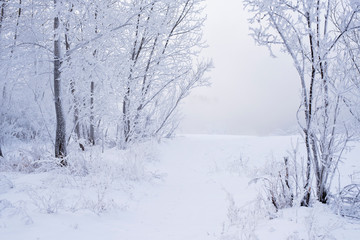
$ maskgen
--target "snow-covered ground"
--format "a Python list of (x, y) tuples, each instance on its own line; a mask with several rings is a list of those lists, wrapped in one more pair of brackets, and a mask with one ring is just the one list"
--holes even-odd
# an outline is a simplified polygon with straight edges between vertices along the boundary
[[(100, 154), (100, 149), (95, 148), (85, 153), (80, 153), (73, 158), (73, 166), (66, 169), (56, 168), (49, 171), (38, 171), (27, 173), (4, 171), (0, 173), (0, 240), (54, 240), (61, 239), (152, 240), (275, 239), (360, 239), (360, 222), (338, 216), (327, 206), (316, 204), (311, 208), (293, 208), (280, 211), (270, 218), (259, 196), (261, 185), (248, 183), (270, 162), (287, 156), (289, 151), (297, 140), (296, 136), (263, 137), (235, 136), (184, 135), (171, 140), (165, 140), (161, 143), (144, 144), (126, 152), (112, 149), (106, 150), (104, 154)], [(360, 151), (356, 149), (348, 154), (349, 160), (342, 168), (345, 172), (342, 176), (343, 182), (350, 181), (349, 175), (359, 169), (360, 164), (356, 159)]]

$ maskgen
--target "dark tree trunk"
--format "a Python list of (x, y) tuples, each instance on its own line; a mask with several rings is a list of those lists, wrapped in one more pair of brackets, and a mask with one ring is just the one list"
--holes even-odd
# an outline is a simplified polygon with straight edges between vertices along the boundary
[[(312, 108), (313, 98), (313, 89), (315, 78), (316, 71), (315, 66), (315, 62), (313, 36), (309, 30), (308, 38), (309, 36), (309, 44), (311, 56), (311, 60), (312, 66), (310, 85), (309, 94), (309, 102), (305, 109), (305, 113), (306, 129), (304, 130), (307, 155), (306, 174), (304, 189), (304, 196), (301, 202), (301, 206), (309, 206), (311, 193), (310, 178), (311, 168), (311, 164), (314, 160), (315, 162), (316, 152), (311, 150), (311, 145), (314, 146), (314, 140), (312, 136), (311, 129), (312, 116), (313, 112)], [(311, 21), (309, 11), (306, 14), (307, 25), (308, 29), (311, 30)]]
[(317, 192), (317, 197), (319, 202), (326, 204), (328, 201), (328, 193), (324, 186), (324, 184), (318, 184), (317, 189), (318, 187)]
[(305, 135), (305, 142), (307, 154), (306, 169), (305, 181), (304, 190), (304, 194), (303, 198), (301, 202), (301, 206), (303, 206), (308, 207), (310, 202), (311, 188), (310, 183), (311, 165), (311, 154), (308, 131), (306, 130), (304, 131)]
[(94, 91), (95, 86), (94, 81), (91, 81), (91, 92), (90, 105), (90, 121), (89, 138), (89, 142), (91, 145), (95, 145), (95, 141), (94, 124)]
[[(61, 64), (61, 47), (60, 36), (57, 32), (59, 27), (59, 19), (57, 15), (54, 19), (54, 32), (55, 30), (54, 39), (54, 95), (55, 99), (56, 121), (56, 128), (55, 151), (55, 157), (62, 159), (60, 163), (62, 166), (66, 166), (67, 164), (66, 160), (64, 159), (67, 155), (66, 144), (66, 124), (64, 114), (62, 109), (61, 92), (61, 70), (60, 72)], [(54, 0), (54, 1), (55, 8), (58, 0)]]
[(21, 16), (22, 12), (22, 7), (21, 9), (22, 1), (23, 0), (19, 0), (19, 6), (17, 14), (16, 27), (15, 26), (14, 39), (13, 46), (11, 50), (11, 54), (13, 54), (14, 50), (15, 49), (18, 36), (18, 33), (19, 29), (18, 31)]
[(5, 5), (6, 7), (4, 0), (0, 0), (1, 7), (0, 12), (0, 32), (1, 34), (2, 24), (5, 14)]
[(126, 148), (126, 144), (130, 141), (130, 127), (129, 110), (130, 105), (129, 100), (130, 88), (128, 88), (127, 92), (124, 98), (123, 105), (123, 121), (124, 127), (123, 131), (124, 135), (124, 146), (121, 146), (125, 148)]
[[(94, 79), (91, 79), (90, 88), (90, 118), (89, 135), (88, 139), (90, 144), (93, 145), (95, 145), (95, 133), (94, 120), (95, 122), (94, 113), (94, 96), (95, 84), (93, 80)], [(94, 17), (96, 22), (97, 20), (98, 13), (97, 10), (97, 6), (95, 12)], [(98, 57), (97, 56), (97, 50), (94, 50), (93, 55), (94, 58)], [(95, 33), (97, 36), (98, 32), (97, 22), (95, 28)]]
[(2, 150), (0, 145), (0, 157), (4, 157), (3, 156)]

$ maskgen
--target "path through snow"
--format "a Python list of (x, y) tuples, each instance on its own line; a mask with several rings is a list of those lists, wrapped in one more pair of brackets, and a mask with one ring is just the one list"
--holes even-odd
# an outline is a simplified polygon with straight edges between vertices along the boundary
[[(271, 155), (276, 154), (272, 148), (277, 145), (274, 149), (278, 149), (285, 142), (289, 145), (289, 137), (279, 137), (280, 141), (271, 140), (264, 138), (250, 137), (212, 136), (187, 136), (163, 143), (160, 156), (161, 160), (159, 170), (166, 173), (163, 184), (152, 190), (147, 198), (140, 202), (137, 210), (134, 214), (138, 222), (134, 223), (129, 222), (126, 228), (125, 239), (132, 240), (146, 239), (157, 240), (193, 240), (218, 239), (222, 231), (223, 224), (226, 220), (227, 209), (229, 205), (227, 197), (228, 193), (240, 199), (242, 203), (253, 200), (256, 192), (247, 185), (249, 180), (244, 173), (234, 172), (234, 174), (229, 174), (229, 168), (235, 164), (243, 164), (247, 161), (253, 160), (254, 155), (261, 158), (261, 162)], [(262, 146), (263, 153), (256, 152), (256, 148), (261, 147), (253, 145), (249, 138), (258, 143), (265, 139), (266, 145)], [(264, 146), (269, 152), (264, 153)], [(251, 152), (252, 158), (248, 157)]]

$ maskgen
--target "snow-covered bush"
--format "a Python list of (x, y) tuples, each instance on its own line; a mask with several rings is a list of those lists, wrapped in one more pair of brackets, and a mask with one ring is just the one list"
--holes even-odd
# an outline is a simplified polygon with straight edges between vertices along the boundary
[(127, 193), (137, 182), (151, 181), (156, 175), (149, 170), (150, 165), (155, 159), (156, 149), (151, 141), (146, 143), (134, 145), (126, 150), (120, 150), (116, 148), (110, 149), (106, 149), (104, 153), (101, 152), (101, 148), (97, 146), (91, 147), (86, 151), (71, 151), (68, 162), (70, 166), (66, 169), (60, 169), (67, 173), (65, 185), (69, 185), (78, 190), (78, 197), (79, 201), (71, 206), (66, 206), (72, 211), (76, 211), (79, 209), (87, 209), (97, 214), (101, 214), (111, 210), (122, 208), (127, 205), (123, 200), (115, 195), (117, 190)]
[(276, 212), (280, 209), (291, 207), (295, 205), (299, 202), (299, 198), (302, 198), (301, 189), (302, 184), (300, 184), (302, 177), (301, 172), (298, 171), (296, 157), (291, 160), (285, 156), (283, 162), (270, 161), (264, 169), (261, 175), (251, 180), (249, 184), (256, 183), (260, 180), (262, 185), (262, 190), (260, 194), (263, 198), (269, 208), (269, 212), (274, 212), (270, 209), (273, 208)]
[(60, 196), (63, 195), (58, 191), (55, 189), (48, 191), (44, 190), (40, 191), (36, 191), (32, 189), (28, 189), (28, 195), (31, 199), (33, 204), (38, 208), (40, 212), (48, 214), (52, 214), (57, 213), (60, 208), (63, 208), (64, 202), (64, 196)]
[(53, 158), (51, 154), (46, 145), (40, 143), (32, 144), (26, 144), (21, 142), (17, 145), (9, 146), (11, 150), (7, 151), (6, 155), (0, 160), (0, 171), (11, 171), (28, 173), (35, 172), (44, 172), (55, 169), (57, 166), (57, 160)]
[[(132, 197), (132, 189), (140, 182), (146, 182), (159, 177), (160, 175), (150, 170), (151, 164), (155, 163), (156, 157), (156, 151), (155, 143), (149, 142), (134, 145), (126, 150), (120, 150), (116, 147), (111, 149), (104, 149), (104, 153), (101, 146), (85, 146), (85, 152), (78, 147), (78, 143), (74, 142), (68, 145), (72, 152), (67, 156), (68, 166), (64, 168), (57, 164), (58, 160), (52, 156), (46, 145), (42, 144), (34, 144), (31, 146), (23, 144), (19, 146), (10, 148), (5, 157), (0, 160), (0, 171), (5, 172), (16, 172), (8, 174), (29, 173), (34, 173), (34, 179), (39, 179), (19, 190), (24, 192), (24, 197), (29, 199), (27, 208), (32, 208), (41, 213), (46, 214), (54, 214), (64, 212), (76, 212), (80, 210), (85, 210), (90, 211), (98, 215), (110, 211), (126, 207), (128, 199)], [(9, 178), (3, 178), (0, 174), (0, 194), (4, 191), (10, 191), (13, 185)]]
[(255, 176), (252, 176), (252, 180), (248, 184), (259, 183), (260, 186), (259, 193), (265, 204), (270, 215), (272, 215), (281, 209), (292, 207), (300, 205), (302, 200), (307, 192), (304, 192), (305, 177), (304, 161), (305, 163), (304, 157), (299, 150), (299, 141), (297, 140), (295, 145), (292, 141), (292, 145), (291, 149), (287, 151), (287, 156), (280, 160), (273, 157), (268, 161), (264, 167), (256, 171)]
[(68, 157), (68, 161), (69, 165), (68, 169), (62, 170), (72, 175), (83, 176), (88, 175), (95, 175), (102, 174), (113, 177), (117, 179), (122, 179), (128, 181), (141, 181), (150, 179), (154, 174), (148, 172), (146, 168), (149, 162), (150, 163), (156, 160), (156, 151), (155, 142), (150, 141), (142, 143), (135, 144), (124, 150), (120, 150), (116, 148), (106, 149), (103, 151), (100, 146), (87, 146), (85, 151), (79, 150), (76, 143), (70, 146), (71, 152)]
[(355, 184), (350, 184), (346, 186), (340, 191), (338, 195), (332, 198), (335, 208), (336, 211), (342, 216), (353, 218), (360, 219), (360, 184), (357, 184), (353, 183)]

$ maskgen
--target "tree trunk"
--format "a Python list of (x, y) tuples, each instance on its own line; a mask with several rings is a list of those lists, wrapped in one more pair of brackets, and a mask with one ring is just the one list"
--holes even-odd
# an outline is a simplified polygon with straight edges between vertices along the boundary
[(130, 89), (129, 87), (124, 98), (123, 103), (123, 122), (124, 126), (123, 133), (124, 134), (123, 138), (123, 146), (120, 147), (125, 148), (130, 139), (130, 116), (129, 109), (130, 105), (129, 101)]
[(14, 39), (13, 46), (11, 50), (11, 54), (13, 54), (14, 50), (15, 49), (18, 36), (18, 31), (20, 19), (22, 11), (21, 4), (22, 6), (22, 0), (19, 0), (19, 6), (17, 16), (16, 25), (14, 35)]
[(3, 157), (2, 149), (1, 148), (1, 144), (0, 146), (0, 157)]
[[(55, 99), (56, 121), (56, 128), (55, 151), (55, 157), (62, 159), (60, 163), (62, 167), (67, 165), (66, 159), (63, 159), (67, 156), (66, 143), (66, 124), (64, 114), (62, 109), (61, 92), (61, 70), (60, 72), (61, 64), (61, 45), (60, 36), (57, 32), (59, 28), (59, 20), (58, 16), (55, 16), (54, 21), (54, 33), (55, 31), (54, 38), (54, 95)], [(57, 4), (57, 0), (54, 0), (55, 9)]]
[[(89, 137), (88, 137), (90, 145), (95, 145), (95, 135), (94, 130), (95, 132), (94, 122), (95, 118), (94, 117), (94, 96), (95, 84), (93, 78), (91, 78), (90, 89), (90, 122)], [(94, 15), (95, 21), (97, 21), (98, 12), (97, 11), (97, 6)], [(95, 28), (95, 32), (96, 36), (98, 34), (98, 30), (97, 23), (96, 23)], [(94, 50), (93, 55), (94, 58), (98, 57), (97, 56), (97, 50)]]
[(95, 86), (94, 85), (94, 81), (91, 81), (91, 85), (90, 105), (90, 123), (89, 138), (89, 142), (91, 145), (95, 145), (95, 141), (94, 126), (94, 90)]
[[(311, 193), (310, 179), (311, 165), (315, 161), (316, 149), (314, 149), (314, 141), (311, 130), (312, 124), (313, 112), (312, 108), (313, 100), (313, 90), (315, 78), (316, 71), (315, 64), (315, 56), (314, 49), (313, 36), (311, 32), (311, 21), (309, 12), (306, 12), (305, 16), (306, 16), (308, 31), (309, 29), (308, 37), (311, 56), (311, 76), (309, 94), (309, 101), (306, 107), (305, 112), (306, 129), (304, 131), (305, 135), (306, 149), (307, 153), (306, 176), (304, 188), (304, 196), (301, 202), (301, 206), (309, 206), (310, 199)], [(313, 147), (311, 150), (311, 145)]]
[(1, 6), (0, 13), (0, 34), (2, 29), (2, 24), (5, 14), (5, 4), (4, 0), (1, 0), (0, 2)]
[(79, 120), (79, 109), (78, 102), (75, 92), (76, 94), (76, 91), (75, 80), (73, 79), (70, 80), (70, 85), (72, 97), (73, 98), (74, 118), (74, 122), (75, 126), (74, 131), (76, 135), (78, 141), (81, 137), (80, 127)]
[(306, 170), (305, 181), (304, 190), (304, 194), (303, 198), (301, 202), (301, 206), (304, 206), (308, 207), (309, 205), (311, 193), (310, 179), (311, 169), (311, 153), (309, 140), (308, 131), (306, 130), (304, 130), (305, 136), (305, 142), (307, 154)]

